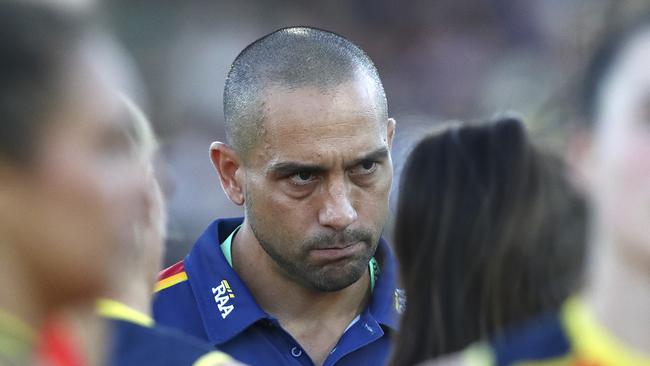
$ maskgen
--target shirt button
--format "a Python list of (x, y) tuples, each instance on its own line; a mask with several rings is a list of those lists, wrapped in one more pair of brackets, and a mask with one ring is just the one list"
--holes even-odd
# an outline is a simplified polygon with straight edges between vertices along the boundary
[(293, 347), (291, 350), (291, 352), (292, 356), (296, 357), (296, 358), (301, 356), (302, 354), (302, 350), (298, 347)]

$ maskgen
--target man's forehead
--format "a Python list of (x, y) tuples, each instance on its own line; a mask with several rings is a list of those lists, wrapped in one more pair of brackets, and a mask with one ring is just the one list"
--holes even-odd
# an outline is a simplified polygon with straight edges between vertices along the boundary
[(386, 127), (381, 128), (378, 123), (372, 123), (372, 128), (366, 123), (355, 120), (338, 124), (320, 125), (310, 128), (303, 126), (296, 128), (280, 128), (267, 131), (255, 150), (258, 161), (268, 163), (280, 161), (286, 161), (307, 162), (317, 164), (325, 164), (335, 160), (344, 163), (357, 159), (365, 155), (383, 148), (388, 150), (388, 143), (386, 137)]
[(334, 85), (311, 85), (295, 87), (289, 87), (275, 84), (267, 86), (262, 94), (263, 104), (264, 120), (272, 125), (279, 124), (316, 124), (348, 118), (363, 117), (369, 120), (376, 120), (380, 118), (381, 111), (375, 85), (365, 78), (360, 78)]
[(378, 133), (374, 133), (369, 130), (362, 131), (346, 136), (327, 133), (319, 135), (317, 130), (290, 133), (279, 138), (267, 139), (256, 149), (258, 157), (263, 161), (277, 161), (281, 160), (300, 161), (308, 161), (315, 163), (320, 161), (339, 160), (344, 162), (356, 159), (370, 153), (384, 148), (388, 150), (388, 142)]
[(374, 96), (369, 94), (362, 82), (349, 82), (330, 88), (323, 88), (315, 86), (300, 87), (295, 89), (273, 86), (266, 89), (263, 110), (263, 132), (271, 139), (279, 139), (286, 135), (301, 135), (304, 139), (311, 136), (318, 137), (335, 136), (341, 133), (348, 135), (352, 132), (346, 130), (362, 127), (368, 129), (378, 129), (383, 125), (380, 120), (381, 116)]
[(386, 138), (387, 120), (383, 122), (375, 92), (366, 80), (354, 80), (331, 87), (309, 86), (290, 88), (274, 85), (264, 89), (264, 118), (261, 125), (260, 138), (254, 149), (259, 157), (267, 161), (272, 157), (294, 159), (316, 158), (335, 151), (348, 157), (364, 153), (387, 145)]

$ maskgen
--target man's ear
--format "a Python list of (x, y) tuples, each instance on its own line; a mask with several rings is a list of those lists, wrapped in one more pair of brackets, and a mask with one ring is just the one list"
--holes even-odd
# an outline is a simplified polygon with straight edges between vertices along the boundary
[(396, 125), (396, 120), (392, 118), (388, 118), (387, 123), (387, 143), (390, 149), (392, 146), (392, 144), (394, 136)]
[(592, 136), (590, 132), (585, 130), (580, 130), (572, 132), (566, 151), (566, 159), (568, 166), (568, 172), (570, 180), (578, 190), (584, 193), (588, 193), (591, 189), (592, 181), (593, 180), (592, 173), (594, 170), (595, 158), (593, 148)]
[(237, 205), (241, 206), (244, 202), (244, 186), (241, 161), (235, 150), (224, 143), (220, 142), (213, 142), (210, 147), (210, 156), (212, 163), (216, 170), (219, 176), (222, 188), (231, 201)]

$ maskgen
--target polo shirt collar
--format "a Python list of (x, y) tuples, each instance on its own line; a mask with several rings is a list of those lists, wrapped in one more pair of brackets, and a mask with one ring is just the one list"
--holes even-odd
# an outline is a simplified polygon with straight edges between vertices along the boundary
[(243, 218), (218, 220), (212, 223), (199, 238), (190, 252), (185, 259), (185, 268), (209, 340), (217, 346), (231, 339), (259, 320), (270, 317), (259, 306), (247, 288), (228, 263), (220, 248), (221, 242), (242, 223)]
[(396, 287), (397, 269), (396, 262), (389, 244), (381, 237), (375, 257), (379, 263), (381, 272), (376, 282), (369, 307), (370, 314), (376, 319), (378, 323), (387, 326), (394, 331), (398, 328), (399, 320), (399, 315), (403, 312), (405, 303), (404, 292)]
[[(228, 341), (261, 319), (268, 319), (272, 317), (261, 309), (248, 289), (229, 264), (220, 248), (220, 244), (243, 222), (243, 217), (233, 219), (222, 219), (214, 221), (199, 238), (186, 258), (184, 262), (190, 285), (195, 297), (207, 336), (211, 342), (218, 346)], [(370, 303), (367, 309), (377, 322), (394, 330), (398, 325), (399, 292), (396, 288), (396, 268), (395, 261), (389, 246), (384, 239), (380, 239), (377, 252), (375, 256), (379, 263), (381, 272), (376, 282)]]

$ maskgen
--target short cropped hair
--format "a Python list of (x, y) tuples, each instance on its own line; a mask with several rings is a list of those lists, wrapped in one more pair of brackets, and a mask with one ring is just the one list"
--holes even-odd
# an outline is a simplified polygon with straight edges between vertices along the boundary
[(232, 64), (226, 80), (223, 99), (227, 141), (237, 151), (244, 154), (253, 146), (260, 130), (260, 124), (265, 119), (262, 106), (264, 89), (272, 85), (290, 89), (304, 87), (331, 88), (362, 76), (368, 77), (375, 86), (380, 112), (387, 117), (387, 103), (385, 93), (377, 69), (365, 52), (346, 38), (328, 31), (307, 27), (290, 27), (277, 30), (257, 40), (245, 48), (236, 58)]

